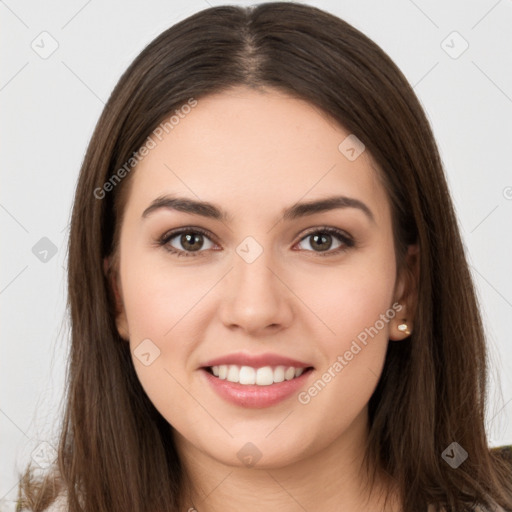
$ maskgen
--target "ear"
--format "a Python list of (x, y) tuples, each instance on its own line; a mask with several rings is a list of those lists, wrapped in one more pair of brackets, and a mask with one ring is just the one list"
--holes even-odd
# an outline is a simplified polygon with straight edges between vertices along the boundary
[(111, 291), (111, 295), (113, 298), (115, 303), (116, 327), (121, 338), (127, 341), (129, 340), (129, 332), (127, 319), (122, 297), (122, 293), (118, 273), (112, 266), (110, 260), (107, 256), (104, 260), (104, 273)]
[(412, 334), (414, 326), (414, 322), (417, 304), (420, 261), (420, 254), (418, 244), (408, 245), (408, 250), (405, 257), (405, 261), (399, 273), (395, 287), (394, 302), (400, 304), (401, 308), (390, 322), (389, 339), (396, 341), (403, 340)]

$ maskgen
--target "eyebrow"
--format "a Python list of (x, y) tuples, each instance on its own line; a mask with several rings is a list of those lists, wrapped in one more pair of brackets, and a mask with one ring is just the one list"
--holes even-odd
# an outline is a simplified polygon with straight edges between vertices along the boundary
[[(162, 209), (174, 210), (187, 213), (201, 216), (224, 222), (228, 222), (233, 219), (230, 214), (213, 204), (208, 202), (194, 200), (189, 198), (181, 197), (174, 197), (166, 195), (157, 197), (144, 211), (141, 218), (145, 218), (156, 211)], [(282, 215), (282, 220), (293, 220), (299, 218), (340, 208), (354, 208), (360, 210), (367, 216), (369, 220), (375, 223), (375, 218), (369, 207), (364, 203), (357, 199), (344, 196), (331, 196), (326, 198), (307, 202), (297, 203), (283, 210)]]

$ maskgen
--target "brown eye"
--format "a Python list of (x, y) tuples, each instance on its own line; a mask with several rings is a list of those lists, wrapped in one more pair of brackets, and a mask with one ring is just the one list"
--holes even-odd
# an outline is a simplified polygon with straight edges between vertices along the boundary
[(347, 235), (343, 232), (334, 228), (323, 228), (309, 233), (309, 234), (302, 238), (299, 244), (306, 244), (301, 248), (311, 252), (334, 254), (354, 246), (354, 241)]
[(189, 233), (180, 235), (179, 240), (184, 250), (191, 251), (196, 251), (200, 249), (203, 244), (203, 235), (194, 233), (192, 234)]
[(163, 236), (159, 244), (164, 246), (169, 251), (179, 256), (194, 256), (194, 253), (201, 253), (208, 249), (211, 249), (214, 245), (214, 244), (207, 235), (198, 230), (187, 229), (165, 235)]
[(316, 234), (314, 235), (310, 235), (310, 246), (319, 250), (324, 251), (330, 249), (333, 241), (333, 237), (328, 234)]

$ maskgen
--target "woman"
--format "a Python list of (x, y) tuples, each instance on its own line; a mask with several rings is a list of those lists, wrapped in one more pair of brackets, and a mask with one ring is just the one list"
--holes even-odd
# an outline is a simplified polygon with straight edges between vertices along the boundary
[(73, 327), (67, 403), (56, 467), (38, 484), (26, 472), (18, 509), (43, 510), (63, 504), (66, 510), (109, 511), (314, 510), (445, 511), (512, 509), (512, 487), (509, 452), (488, 449), (484, 425), (486, 350), (479, 312), (440, 158), (428, 122), (409, 84), (387, 55), (363, 34), (334, 16), (313, 7), (290, 3), (268, 3), (249, 8), (227, 6), (205, 9), (170, 28), (149, 45), (122, 76), (102, 114), (84, 160), (75, 197), (69, 247), (69, 305)]

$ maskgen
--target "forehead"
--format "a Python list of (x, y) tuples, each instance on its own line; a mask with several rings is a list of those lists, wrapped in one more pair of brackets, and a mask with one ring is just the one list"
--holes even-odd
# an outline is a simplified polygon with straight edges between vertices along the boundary
[(353, 161), (342, 150), (353, 135), (310, 103), (289, 96), (273, 89), (255, 90), (244, 87), (238, 87), (229, 91), (197, 99), (197, 105), (181, 115), (176, 123), (158, 132), (159, 136), (151, 135), (155, 145), (135, 168), (128, 204), (142, 212), (155, 197), (168, 193), (176, 193), (222, 204), (224, 209), (248, 213), (271, 214), (300, 200), (308, 200), (336, 193), (373, 203), (376, 217), (388, 215), (387, 196), (371, 156), (365, 150)]

